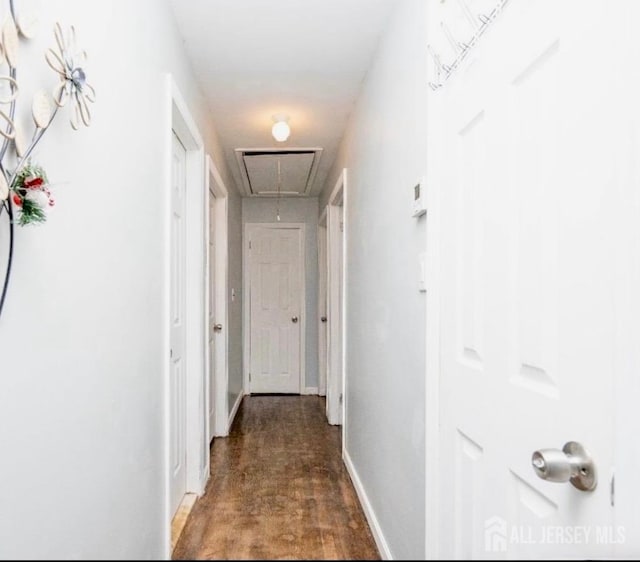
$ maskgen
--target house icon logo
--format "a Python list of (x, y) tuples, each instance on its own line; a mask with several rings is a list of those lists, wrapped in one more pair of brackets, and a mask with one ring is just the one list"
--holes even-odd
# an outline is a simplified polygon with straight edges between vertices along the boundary
[(494, 516), (485, 521), (485, 533), (484, 537), (485, 541), (485, 550), (488, 552), (506, 552), (507, 548), (507, 523), (502, 517)]

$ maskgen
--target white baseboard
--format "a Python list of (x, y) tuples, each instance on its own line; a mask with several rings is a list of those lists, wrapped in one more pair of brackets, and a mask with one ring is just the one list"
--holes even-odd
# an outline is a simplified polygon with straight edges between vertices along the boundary
[(361, 481), (346, 449), (343, 449), (343, 460), (351, 479), (359, 499), (368, 522), (373, 536), (381, 556), (383, 560), (393, 560), (391, 553), (376, 516), (370, 503)]
[(303, 389), (302, 388), (301, 395), (318, 395), (318, 387), (307, 387)]
[(229, 433), (232, 425), (238, 410), (242, 401), (244, 397), (244, 391), (241, 391), (238, 396), (229, 416), (227, 428), (227, 436)]

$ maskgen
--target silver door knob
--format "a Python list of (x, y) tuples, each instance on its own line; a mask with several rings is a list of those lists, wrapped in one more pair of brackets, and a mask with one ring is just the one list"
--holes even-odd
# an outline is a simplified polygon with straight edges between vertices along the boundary
[(291, 317), (293, 318), (291, 319), (293, 323), (298, 323), (299, 320), (297, 316), (293, 316), (295, 317)]
[(597, 485), (597, 477), (595, 465), (591, 456), (579, 442), (567, 442), (562, 449), (542, 449), (534, 452), (531, 461), (535, 472), (541, 479), (553, 482), (570, 482), (573, 486), (582, 491), (593, 491)]
[(221, 332), (223, 328), (222, 324), (215, 324), (213, 327), (214, 331), (217, 332)]

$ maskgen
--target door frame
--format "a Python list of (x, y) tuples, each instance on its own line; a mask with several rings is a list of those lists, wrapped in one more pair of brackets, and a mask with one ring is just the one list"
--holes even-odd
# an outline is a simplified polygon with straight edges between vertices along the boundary
[(306, 304), (307, 271), (306, 262), (306, 223), (245, 223), (243, 231), (243, 350), (243, 382), (245, 390), (245, 394), (250, 395), (251, 391), (249, 376), (251, 361), (251, 315), (250, 296), (251, 280), (249, 243), (251, 234), (254, 230), (265, 229), (295, 229), (300, 230), (301, 237), (300, 248), (302, 265), (301, 269), (300, 314), (300, 376), (299, 387), (301, 395), (305, 393), (306, 383)]
[[(426, 180), (426, 222), (424, 246), (426, 254), (425, 275), (426, 297), (425, 356), (425, 415), (424, 419), (425, 461), (425, 559), (430, 560), (440, 559), (440, 535), (439, 530), (440, 508), (440, 465), (439, 461), (440, 443), (440, 380), (442, 376), (440, 365), (440, 310), (441, 278), (440, 273), (441, 261), (440, 254), (441, 248), (440, 199), (442, 158), (441, 153), (441, 133), (443, 129), (442, 110), (443, 98), (446, 92), (427, 89), (426, 115), (427, 125), (425, 162), (428, 173)], [(428, 6), (425, 12), (427, 35), (427, 39), (438, 32), (433, 22), (438, 21), (438, 8)], [(429, 75), (431, 69), (426, 69)]]
[[(347, 266), (346, 252), (348, 231), (346, 216), (347, 206), (347, 169), (344, 167), (329, 198), (327, 208), (327, 253), (328, 275), (327, 295), (328, 319), (327, 354), (327, 419), (330, 424), (342, 424), (342, 447), (344, 452), (345, 448), (347, 400), (346, 385), (347, 331), (347, 296), (346, 292)], [(341, 380), (337, 381), (331, 373), (342, 372)], [(336, 341), (340, 341), (341, 351), (334, 345)], [(340, 294), (342, 290), (342, 305), (340, 305)], [(340, 233), (340, 222), (344, 225)], [(342, 404), (338, 399), (342, 395)]]
[(203, 494), (209, 473), (209, 462), (205, 402), (207, 333), (204, 328), (208, 322), (208, 311), (206, 307), (205, 259), (204, 232), (209, 207), (205, 204), (208, 191), (205, 179), (204, 143), (187, 104), (171, 74), (167, 74), (165, 79), (164, 142), (164, 171), (165, 179), (163, 187), (164, 206), (163, 229), (164, 262), (162, 272), (163, 298), (159, 363), (162, 367), (164, 399), (163, 404), (163, 471), (165, 484), (164, 511), (164, 530), (165, 554), (170, 558), (171, 546), (170, 467), (170, 378), (169, 358), (171, 353), (170, 328), (171, 240), (171, 207), (172, 145), (174, 132), (186, 149), (185, 248), (186, 269), (185, 274), (186, 307), (185, 312), (186, 426), (186, 493)]
[(440, 366), (440, 312), (441, 308), (440, 297), (441, 282), (440, 271), (440, 249), (441, 237), (439, 195), (440, 182), (438, 176), (440, 164), (439, 156), (440, 148), (439, 142), (440, 118), (437, 93), (429, 92), (428, 115), (429, 124), (427, 136), (427, 167), (429, 174), (426, 193), (427, 209), (425, 234), (426, 262), (425, 281), (426, 291), (425, 392), (425, 554), (427, 560), (439, 560), (440, 544), (439, 526), (440, 504), (439, 476), (440, 426), (440, 379), (443, 375)]
[[(209, 438), (228, 435), (228, 360), (229, 338), (228, 287), (228, 192), (220, 173), (211, 156), (207, 155), (206, 159), (207, 169), (206, 180), (207, 186), (206, 195), (207, 199), (206, 206), (207, 210), (212, 197), (215, 201), (215, 251), (214, 280), (209, 279), (209, 255), (206, 251), (207, 266), (205, 270), (206, 280), (206, 287), (213, 281), (215, 289), (215, 305), (216, 321), (220, 320), (223, 326), (222, 331), (213, 335), (215, 349), (214, 384), (214, 427), (209, 429)], [(209, 225), (209, 216), (207, 212), (205, 232), (205, 248), (209, 248), (210, 236)], [(206, 395), (206, 410), (208, 418), (211, 377), (207, 376)], [(206, 372), (211, 373), (209, 348), (206, 357)], [(206, 317), (205, 333), (209, 334), (212, 329)], [(206, 310), (209, 311), (209, 298), (210, 292), (206, 290)]]
[(328, 268), (327, 245), (328, 238), (327, 229), (327, 208), (325, 208), (319, 218), (317, 230), (318, 250), (318, 270), (319, 274), (318, 297), (318, 310), (317, 315), (319, 324), (318, 339), (318, 353), (319, 357), (318, 380), (318, 395), (326, 397), (327, 391), (328, 347), (328, 325), (320, 319), (324, 316), (328, 319), (328, 305), (327, 301), (328, 279)]

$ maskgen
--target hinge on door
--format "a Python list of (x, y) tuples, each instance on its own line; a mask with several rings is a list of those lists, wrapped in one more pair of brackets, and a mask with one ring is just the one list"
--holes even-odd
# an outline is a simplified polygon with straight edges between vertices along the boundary
[(615, 505), (615, 473), (614, 473), (611, 478), (610, 485), (610, 503), (612, 507)]
[(341, 393), (339, 397), (339, 403), (342, 404), (343, 402), (343, 394)]
[(249, 378), (249, 382), (251, 382), (251, 373), (249, 373), (248, 378)]
[(249, 249), (252, 249), (252, 243), (253, 242), (249, 241)]
[(340, 222), (340, 232), (344, 232), (344, 222)]

